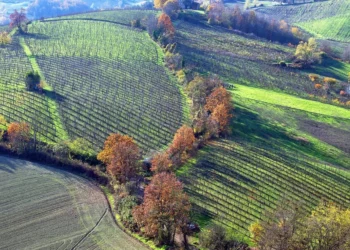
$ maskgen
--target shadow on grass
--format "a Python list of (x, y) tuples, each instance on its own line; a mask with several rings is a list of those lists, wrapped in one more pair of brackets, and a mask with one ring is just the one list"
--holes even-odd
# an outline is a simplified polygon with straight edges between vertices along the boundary
[(235, 109), (235, 117), (232, 122), (232, 135), (230, 139), (258, 147), (267, 148), (270, 150), (274, 150), (275, 154), (281, 153), (281, 155), (287, 155), (292, 152), (293, 157), (300, 156), (299, 158), (306, 157), (317, 158), (347, 169), (349, 169), (349, 167), (345, 162), (340, 160), (334, 156), (329, 154), (325, 151), (321, 150), (311, 143), (302, 139), (290, 135), (287, 130), (279, 126), (272, 124), (267, 120), (262, 118), (259, 114), (248, 107), (240, 104), (236, 104)]

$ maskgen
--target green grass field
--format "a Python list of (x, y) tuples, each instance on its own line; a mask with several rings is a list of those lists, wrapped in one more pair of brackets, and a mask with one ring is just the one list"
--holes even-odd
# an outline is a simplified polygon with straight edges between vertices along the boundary
[(0, 156), (0, 218), (1, 224), (0, 241), (0, 248), (5, 249), (55, 249), (146, 249), (144, 246), (117, 227), (108, 208), (107, 202), (101, 190), (88, 180), (69, 173), (29, 162)]

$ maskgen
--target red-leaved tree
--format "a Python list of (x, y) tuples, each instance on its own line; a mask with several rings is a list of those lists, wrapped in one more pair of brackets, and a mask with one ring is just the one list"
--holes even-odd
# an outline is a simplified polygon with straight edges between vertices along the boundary
[(11, 29), (16, 27), (18, 28), (20, 32), (22, 32), (26, 31), (26, 23), (27, 19), (24, 8), (23, 10), (22, 8), (19, 13), (16, 9), (10, 16), (10, 21), (11, 19), (10, 26)]
[(30, 139), (30, 127), (27, 123), (23, 122), (19, 123), (15, 122), (11, 123), (10, 123), (7, 130), (8, 136), (9, 141), (12, 147), (17, 151), (21, 153), (25, 151), (28, 146)]
[(178, 181), (173, 173), (167, 173), (163, 172), (158, 174), (153, 177), (149, 185), (146, 187), (144, 195), (144, 200), (142, 204), (134, 208), (133, 213), (134, 218), (140, 229), (146, 236), (157, 239), (158, 243), (162, 244), (171, 245), (174, 241), (175, 234), (177, 230), (184, 230), (189, 220), (190, 204), (188, 196), (184, 193), (182, 183)]

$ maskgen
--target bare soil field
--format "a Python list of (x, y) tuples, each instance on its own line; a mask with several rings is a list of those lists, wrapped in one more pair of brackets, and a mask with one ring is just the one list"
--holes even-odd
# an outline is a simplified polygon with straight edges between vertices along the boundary
[(109, 209), (105, 197), (100, 189), (88, 180), (67, 172), (21, 160), (0, 156), (0, 241), (0, 249), (129, 249), (146, 249), (143, 245), (123, 232), (115, 223)]

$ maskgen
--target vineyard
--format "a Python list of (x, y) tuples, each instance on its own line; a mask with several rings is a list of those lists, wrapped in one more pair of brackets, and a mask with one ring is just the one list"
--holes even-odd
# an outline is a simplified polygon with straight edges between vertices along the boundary
[(0, 249), (35, 249), (39, 248), (54, 249), (144, 249), (144, 247), (117, 227), (108, 208), (107, 202), (101, 190), (89, 181), (71, 174), (28, 162), (4, 157), (0, 157), (0, 218), (2, 229), (0, 233), (1, 242)]
[(74, 15), (65, 16), (49, 19), (51, 20), (55, 20), (76, 19), (74, 20), (80, 19), (101, 20), (128, 26), (130, 25), (131, 21), (138, 19), (142, 20), (146, 18), (150, 15), (156, 15), (158, 11), (150, 10), (113, 10), (109, 11), (105, 11), (86, 13)]
[(176, 26), (180, 53), (184, 55), (186, 65), (195, 67), (199, 71), (203, 73), (212, 72), (235, 82), (265, 88), (282, 90), (287, 93), (302, 95), (313, 92), (314, 88), (311, 84), (306, 74), (303, 74), (296, 70), (274, 66), (272, 64), (286, 59), (293, 53), (292, 49), (286, 46), (281, 45), (244, 37), (222, 28), (218, 27), (213, 28), (202, 24), (196, 24), (185, 21), (181, 21)]
[(197, 217), (203, 217), (212, 222), (216, 222), (230, 228), (236, 237), (249, 241), (249, 225), (260, 220), (265, 220), (263, 212), (273, 210), (284, 197), (294, 200), (304, 200), (304, 210), (310, 212), (313, 207), (317, 205), (322, 198), (350, 207), (350, 176), (348, 172), (339, 170), (294, 154), (283, 154), (279, 151), (275, 151), (261, 146), (257, 147), (250, 144), (242, 144), (227, 140), (222, 140), (213, 143), (205, 148), (197, 159), (182, 176), (195, 208)]
[(284, 20), (290, 23), (297, 25), (320, 38), (331, 39), (344, 42), (350, 42), (350, 36), (349, 30), (350, 20), (350, 0), (333, 0), (331, 1), (317, 2), (308, 4), (281, 6), (276, 6), (256, 9), (259, 13), (267, 15), (277, 19)]
[(350, 206), (350, 175), (348, 171), (350, 164), (350, 145), (347, 138), (350, 134), (350, 112), (346, 109), (304, 99), (274, 91), (235, 84), (232, 92), (235, 109), (231, 136), (211, 143), (199, 152), (198, 156), (183, 167), (176, 173), (185, 182), (185, 186), (191, 198), (195, 211), (193, 218), (204, 226), (213, 222), (226, 226), (232, 235), (246, 242), (250, 242), (249, 225), (260, 220), (265, 220), (266, 211), (272, 211), (284, 198), (303, 201), (304, 212), (310, 212), (323, 198), (348, 207)]
[(14, 37), (11, 45), (4, 47), (0, 47), (0, 112), (10, 121), (25, 121), (31, 124), (37, 129), (42, 140), (50, 142), (55, 141), (58, 136), (50, 111), (48, 103), (48, 97), (31, 92), (28, 92), (25, 87), (25, 82), (24, 82), (26, 73), (32, 70), (31, 65), (22, 48), (19, 43), (19, 37)]
[[(21, 37), (15, 35), (13, 44), (9, 47), (0, 48), (1, 52), (0, 62), (5, 66), (0, 69), (6, 77), (0, 81), (3, 95), (1, 99), (3, 104), (4, 114), (10, 121), (24, 120), (36, 126), (40, 126), (40, 134), (48, 141), (58, 141), (67, 137), (63, 134), (66, 130), (71, 139), (82, 137), (88, 140), (97, 148), (101, 147), (106, 137), (113, 132), (119, 132), (132, 136), (144, 150), (158, 149), (168, 144), (172, 138), (174, 133), (187, 119), (185, 100), (178, 87), (176, 81), (163, 66), (163, 54), (156, 44), (149, 38), (146, 32), (110, 22), (85, 20), (53, 20), (42, 22), (35, 22), (29, 25), (29, 34)], [(24, 91), (24, 75), (32, 69), (40, 72), (47, 86), (44, 95)], [(118, 17), (122, 20), (129, 12)], [(114, 12), (114, 17), (123, 12)], [(11, 95), (7, 94), (10, 84)], [(22, 38), (22, 49), (19, 44)], [(11, 110), (5, 107), (16, 107)]]

